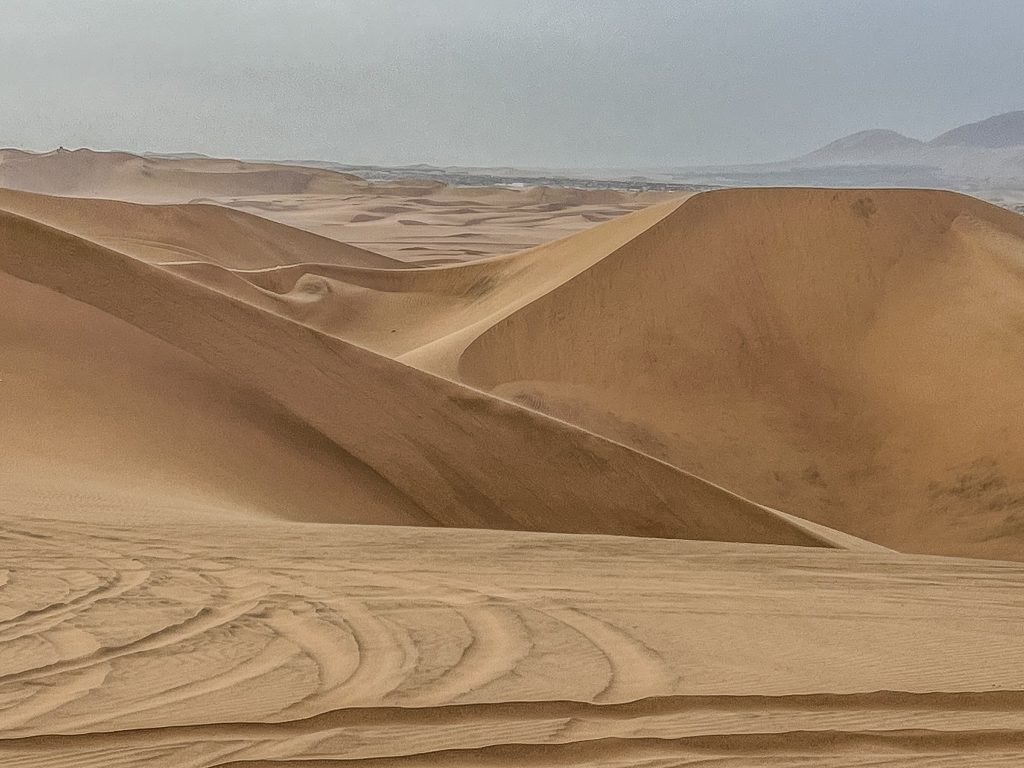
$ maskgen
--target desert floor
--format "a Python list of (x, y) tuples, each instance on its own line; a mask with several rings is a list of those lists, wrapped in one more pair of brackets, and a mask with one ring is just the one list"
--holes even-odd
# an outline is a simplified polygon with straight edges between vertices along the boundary
[(319, 768), (326, 766), (1020, 766), (1024, 742), (1024, 398), (1024, 217), (961, 194), (919, 190), (729, 189), (678, 198), (603, 191), (375, 186), (354, 177), (310, 168), (75, 152), (35, 155), (6, 151), (0, 158), (0, 289), (0, 542), (0, 765), (16, 767)]

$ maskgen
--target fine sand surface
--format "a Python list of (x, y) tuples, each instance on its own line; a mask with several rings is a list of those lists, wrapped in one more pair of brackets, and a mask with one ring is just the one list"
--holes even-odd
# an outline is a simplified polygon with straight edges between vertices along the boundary
[[(222, 205), (189, 203), (217, 184), (167, 176), (161, 159), (149, 175), (127, 170), (77, 197), (55, 170), (31, 191), (0, 190), (0, 502), (0, 765), (315, 768), (319, 766), (1017, 766), (1024, 738), (1024, 490), (1024, 395), (1024, 218), (957, 193), (905, 190), (727, 190), (661, 202), (531, 249), (430, 267), (316, 234), (324, 221), (299, 229)], [(323, 211), (345, 191), (268, 189), (261, 170), (224, 165), (224, 196), (318, 195)], [(195, 160), (204, 175), (222, 161)]]
[(1017, 564), (822, 549), (601, 537), (360, 526), (208, 522), (192, 529), (157, 521), (116, 525), (13, 517), (4, 521), (3, 675), (0, 679), (0, 762), (6, 767), (144, 766), (151, 768), (445, 765), (1014, 766), (1024, 734), (1023, 568)]

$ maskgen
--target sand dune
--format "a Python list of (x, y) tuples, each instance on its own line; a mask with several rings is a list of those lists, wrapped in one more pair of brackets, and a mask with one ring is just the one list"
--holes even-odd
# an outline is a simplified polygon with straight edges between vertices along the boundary
[(1024, 217), (955, 193), (902, 191), (734, 190), (699, 195), (596, 266), (486, 330), (460, 358), (460, 374), (465, 380), (623, 440), (770, 505), (785, 508), (897, 549), (1018, 558), (1024, 541), (1024, 453), (1010, 436), (1024, 425), (1024, 405), (1018, 384), (1024, 352), (1024, 303)]
[[(1020, 395), (1024, 219), (961, 195), (928, 191), (730, 190), (663, 202), (517, 253), (425, 268), (224, 206), (64, 198), (0, 190), (0, 416), (4, 438), (0, 581), (0, 762), (5, 766), (216, 766), (461, 765), (740, 766), (1017, 765), (1024, 727), (1023, 567), (1020, 552), (1023, 455), (1012, 438), (1024, 412)], [(538, 189), (531, 206), (618, 205)], [(382, 216), (422, 220), (394, 199), (376, 199)], [(449, 189), (419, 208), (443, 202), (474, 215)]]

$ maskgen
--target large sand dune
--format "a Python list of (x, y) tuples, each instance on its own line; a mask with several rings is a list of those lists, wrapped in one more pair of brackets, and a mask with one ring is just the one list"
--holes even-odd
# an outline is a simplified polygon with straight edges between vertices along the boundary
[(460, 375), (467, 381), (599, 430), (760, 500), (900, 549), (1017, 558), (1024, 547), (1024, 450), (1014, 436), (1024, 427), (1024, 402), (1019, 384), (1024, 367), (1024, 217), (954, 193), (901, 191), (737, 190), (699, 195), (593, 268), (486, 330), (460, 358)]
[(0, 420), (4, 441), (0, 581), (0, 762), (5, 766), (160, 766), (481, 765), (721, 766), (1016, 765), (1024, 732), (1022, 613), (1022, 526), (1024, 452), (1015, 445), (1024, 410), (1018, 384), (1024, 363), (1024, 219), (967, 197), (928, 191), (732, 190), (667, 201), (534, 248), (465, 263), (421, 268), (220, 205), (144, 204), (0, 190)]

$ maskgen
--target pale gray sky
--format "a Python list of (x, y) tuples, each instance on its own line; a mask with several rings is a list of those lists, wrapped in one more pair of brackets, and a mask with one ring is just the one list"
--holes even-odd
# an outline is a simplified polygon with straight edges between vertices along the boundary
[(246, 157), (328, 159), (349, 162), (605, 167), (748, 162), (787, 158), (854, 130), (885, 126), (926, 139), (956, 125), (1024, 106), (1024, 0), (1010, 0), (29, 0), (0, 0), (0, 145), (40, 149), (63, 146), (194, 152)]

